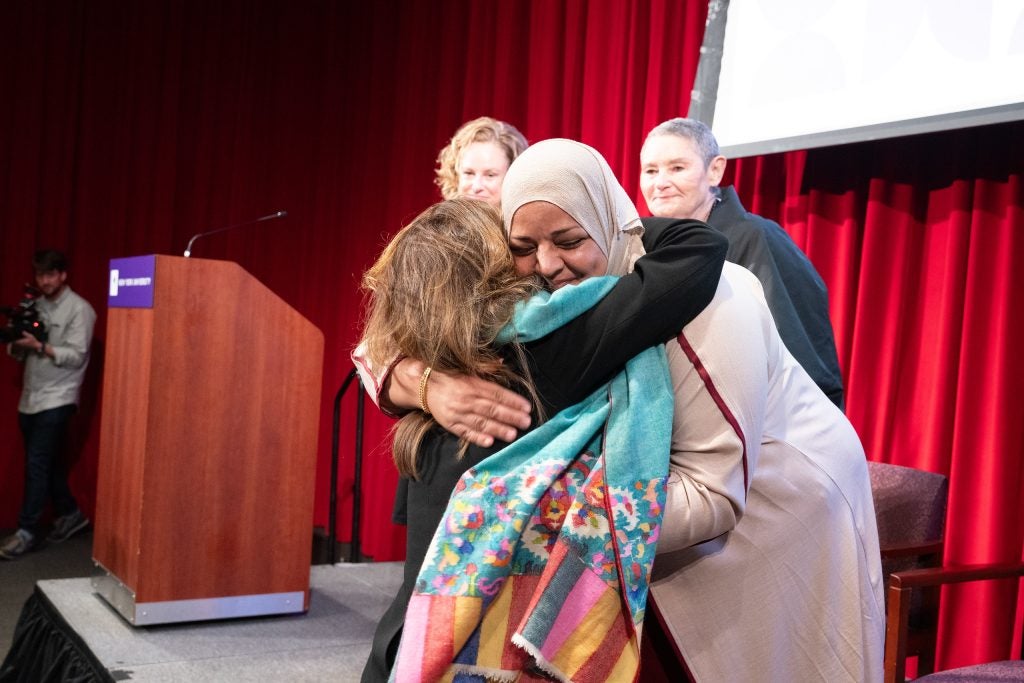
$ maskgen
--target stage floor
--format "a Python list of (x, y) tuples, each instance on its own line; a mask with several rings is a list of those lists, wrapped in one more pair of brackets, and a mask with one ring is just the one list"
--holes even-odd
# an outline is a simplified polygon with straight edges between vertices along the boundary
[(357, 681), (369, 651), (374, 628), (402, 581), (402, 563), (364, 563), (311, 566), (311, 600), (309, 612), (303, 615), (260, 617), (211, 622), (142, 627), (132, 627), (92, 590), (89, 578), (41, 581), (36, 584), (114, 680), (157, 682), (208, 681)]

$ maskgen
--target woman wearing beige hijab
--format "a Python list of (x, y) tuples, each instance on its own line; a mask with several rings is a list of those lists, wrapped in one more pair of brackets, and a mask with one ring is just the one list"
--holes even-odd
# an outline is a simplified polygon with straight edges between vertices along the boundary
[[(798, 365), (780, 341), (757, 280), (745, 269), (727, 264), (712, 303), (666, 345), (676, 402), (666, 511), (650, 590), (694, 680), (813, 680), (880, 681), (884, 630), (881, 572), (876, 528), (864, 453), (851, 425)], [(518, 272), (539, 274), (553, 290), (595, 275), (624, 274), (642, 251), (638, 214), (599, 153), (585, 145), (567, 140), (548, 140), (532, 146), (511, 166), (503, 187), (503, 214)], [(595, 340), (585, 326), (577, 329), (581, 342), (595, 349)]]
[[(712, 303), (666, 346), (676, 401), (667, 503), (650, 592), (689, 670), (696, 681), (879, 681), (882, 676), (884, 620), (882, 577), (875, 520), (865, 456), (854, 429), (793, 358), (780, 339), (757, 279), (743, 268), (727, 263)], [(511, 167), (503, 184), (502, 211), (518, 272), (535, 272), (556, 288), (592, 275), (624, 275), (642, 251), (638, 214), (599, 153), (570, 140), (547, 140), (530, 147)], [(608, 264), (602, 271), (600, 258), (578, 259), (588, 239)]]

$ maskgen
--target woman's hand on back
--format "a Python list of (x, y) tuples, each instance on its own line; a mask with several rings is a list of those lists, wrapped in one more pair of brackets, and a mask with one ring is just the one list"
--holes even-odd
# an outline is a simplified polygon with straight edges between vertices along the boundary
[[(531, 406), (527, 399), (501, 385), (471, 376), (447, 373), (433, 368), (426, 385), (426, 403), (435, 420), (446, 430), (478, 446), (490, 447), (496, 438), (511, 443), (518, 435), (518, 430), (529, 428)], [(396, 365), (386, 389), (387, 399), (396, 406), (409, 409), (419, 409), (419, 387), (425, 366), (423, 362), (407, 357)]]

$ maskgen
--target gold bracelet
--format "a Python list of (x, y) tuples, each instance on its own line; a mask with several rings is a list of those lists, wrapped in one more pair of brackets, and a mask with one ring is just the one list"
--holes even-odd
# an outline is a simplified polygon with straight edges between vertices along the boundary
[(431, 412), (427, 404), (427, 393), (428, 381), (432, 368), (428, 365), (424, 370), (420, 378), (418, 396), (420, 408), (426, 415), (430, 415)]

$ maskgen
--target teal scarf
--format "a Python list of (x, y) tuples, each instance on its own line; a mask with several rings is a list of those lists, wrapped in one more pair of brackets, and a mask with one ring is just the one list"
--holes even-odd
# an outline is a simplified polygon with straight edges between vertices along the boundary
[[(465, 473), (457, 485), (422, 566), (408, 610), (401, 646), (392, 678), (399, 681), (437, 680), (462, 673), (512, 681), (520, 672), (537, 666), (564, 680), (632, 680), (639, 663), (638, 628), (642, 622), (650, 574), (663, 511), (674, 401), (663, 346), (646, 350), (631, 360), (611, 382)], [(617, 278), (603, 277), (533, 297), (517, 306), (514, 320), (502, 333), (501, 340), (527, 342), (542, 338), (592, 307), (614, 286)]]

